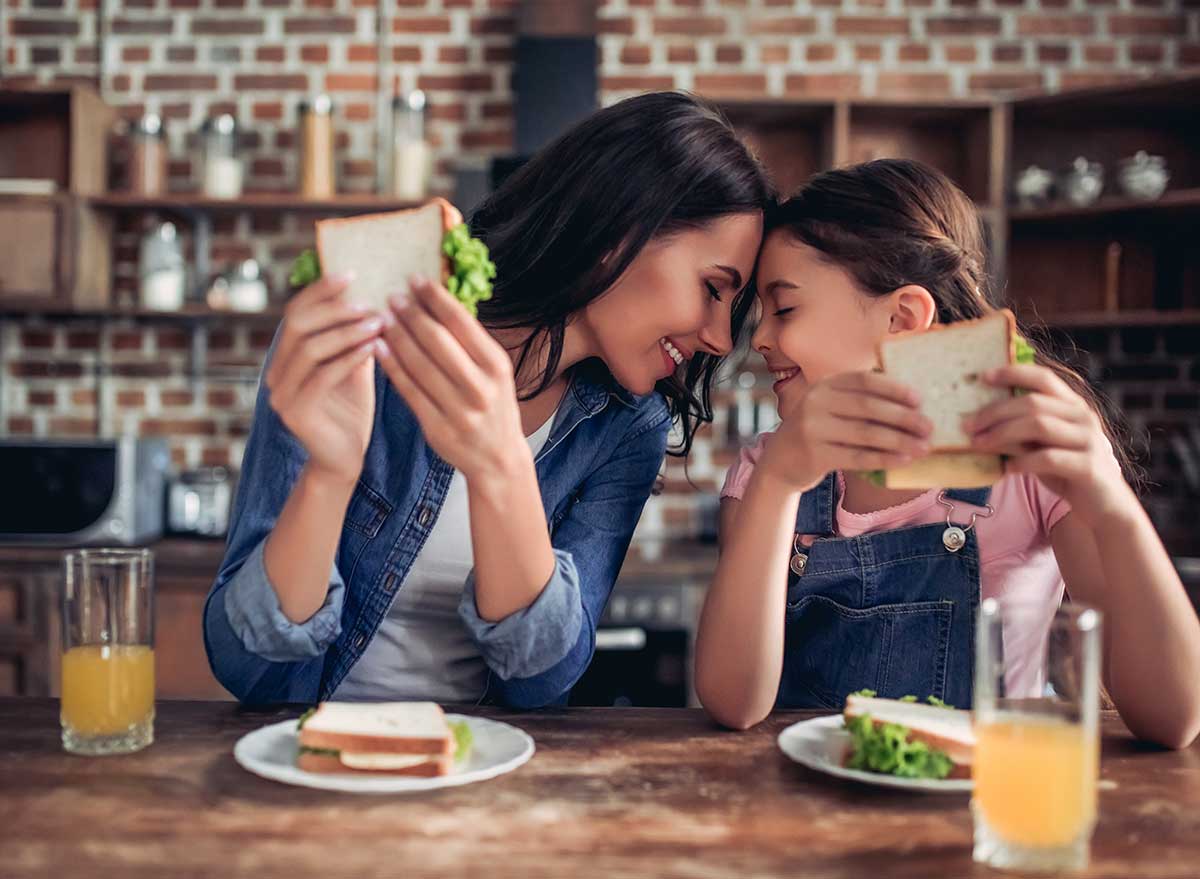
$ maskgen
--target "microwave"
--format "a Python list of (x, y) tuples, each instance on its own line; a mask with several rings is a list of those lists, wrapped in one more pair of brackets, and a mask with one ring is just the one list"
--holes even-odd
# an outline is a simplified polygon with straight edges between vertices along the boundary
[(162, 438), (123, 437), (116, 439), (44, 439), (0, 440), (0, 542), (71, 546), (136, 545), (156, 540), (163, 533), (163, 496), (171, 459), (167, 442)]

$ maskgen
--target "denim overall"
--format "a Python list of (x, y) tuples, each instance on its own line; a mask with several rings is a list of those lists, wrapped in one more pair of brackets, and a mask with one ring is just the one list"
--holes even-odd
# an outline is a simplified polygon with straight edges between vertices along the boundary
[[(845, 538), (834, 535), (838, 486), (836, 474), (830, 474), (821, 484), (802, 495), (797, 517), (796, 534), (817, 537), (810, 548), (798, 547), (800, 558), (793, 558), (788, 582), (783, 670), (777, 700), (777, 707), (842, 709), (847, 694), (868, 687), (882, 697), (935, 696), (954, 706), (968, 708), (972, 705), (975, 613), (980, 599), (979, 549), (970, 510), (956, 509), (952, 521), (965, 530), (960, 550), (950, 551), (942, 540), (948, 524), (940, 522)], [(985, 507), (991, 488), (945, 491), (945, 500)]]

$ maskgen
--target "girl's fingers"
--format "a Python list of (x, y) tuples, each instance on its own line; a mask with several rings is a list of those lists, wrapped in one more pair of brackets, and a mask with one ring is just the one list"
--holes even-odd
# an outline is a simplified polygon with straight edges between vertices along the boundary
[(1039, 414), (1033, 416), (1008, 420), (972, 437), (972, 447), (982, 451), (1003, 452), (1009, 450), (1025, 450), (1031, 447), (1056, 448), (1074, 450), (1087, 450), (1091, 436), (1091, 430), (1077, 423), (1054, 415)]
[(1067, 478), (1086, 468), (1086, 458), (1077, 452), (1065, 449), (1054, 448), (1039, 450), (1011, 456), (1005, 459), (1005, 473), (1020, 473), (1041, 476), (1056, 476)]
[(913, 388), (879, 373), (867, 372), (858, 372), (839, 375), (829, 380), (829, 387), (839, 391), (871, 394), (910, 407), (919, 407), (921, 400), (919, 392)]
[(474, 316), (440, 284), (434, 284), (428, 279), (417, 277), (411, 280), (410, 293), (415, 303), (422, 307), (438, 322), (447, 328), (475, 363), (489, 371), (512, 366), (506, 353), (502, 350)]
[(390, 303), (393, 318), (405, 329), (415, 348), (414, 354), (418, 352), (429, 362), (437, 367), (460, 392), (470, 396), (470, 403), (482, 406), (485, 401), (483, 392), (479, 388), (479, 367), (466, 351), (457, 337), (422, 306), (403, 297), (394, 297)]
[(1021, 364), (1001, 367), (985, 371), (981, 377), (985, 384), (995, 387), (1003, 387), (1032, 391), (1067, 399), (1075, 395), (1067, 384), (1048, 367), (1037, 364)]
[(414, 414), (426, 435), (430, 434), (430, 427), (445, 417), (432, 399), (424, 393), (414, 380), (411, 374), (395, 357), (392, 349), (384, 339), (377, 339), (375, 343), (375, 356), (388, 378)]
[(437, 407), (451, 417), (466, 407), (465, 394), (446, 374), (436, 362), (427, 357), (410, 329), (400, 320), (385, 330), (384, 339), (391, 357), (403, 368), (410, 379), (425, 395), (437, 403)]
[(928, 443), (922, 438), (917, 437), (905, 431), (884, 425), (854, 419), (834, 418), (824, 426), (817, 429), (817, 439), (843, 446), (867, 449), (888, 453), (903, 454), (911, 457), (926, 454), (929, 450)]
[(933, 428), (932, 422), (915, 407), (902, 404), (886, 398), (862, 393), (838, 392), (831, 397), (829, 407), (830, 413), (845, 418), (879, 423), (898, 428), (914, 436), (922, 438), (929, 436)]
[(829, 458), (835, 465), (834, 469), (851, 470), (885, 470), (904, 466), (912, 461), (912, 457), (904, 454), (885, 452), (837, 443), (828, 443)]
[(1004, 399), (991, 404), (964, 418), (962, 423), (965, 430), (973, 434), (992, 429), (1009, 420), (1039, 415), (1055, 416), (1068, 420), (1076, 420), (1088, 410), (1082, 409), (1072, 401), (1041, 393), (1033, 393)]

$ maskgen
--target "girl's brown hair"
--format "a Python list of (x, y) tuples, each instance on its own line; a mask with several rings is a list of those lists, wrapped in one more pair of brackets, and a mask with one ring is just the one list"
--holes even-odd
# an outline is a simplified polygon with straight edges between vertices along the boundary
[[(915, 160), (882, 159), (817, 174), (767, 216), (767, 234), (778, 229), (819, 251), (829, 261), (847, 271), (866, 294), (881, 297), (909, 284), (924, 287), (933, 296), (939, 324), (981, 317), (1003, 306), (988, 277), (984, 228), (971, 200), (942, 173)], [(1138, 485), (1141, 475), (1128, 450), (1125, 431), (1119, 428), (1112, 404), (1075, 371), (1050, 353), (1023, 327), (1021, 332), (1037, 351), (1037, 361), (1051, 369), (1096, 410), (1127, 479)]]

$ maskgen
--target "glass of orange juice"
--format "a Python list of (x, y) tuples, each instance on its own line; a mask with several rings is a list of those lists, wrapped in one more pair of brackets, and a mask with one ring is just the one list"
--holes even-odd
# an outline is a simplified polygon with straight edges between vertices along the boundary
[(1091, 835), (1096, 821), (1099, 760), (1099, 714), (1101, 615), (1098, 610), (1074, 604), (1063, 605), (1050, 614), (1044, 606), (987, 599), (981, 605), (977, 627), (974, 702), (976, 745), (973, 768), (974, 859), (995, 868), (1040, 871), (1078, 870), (1087, 867)]
[(131, 753), (153, 743), (155, 681), (153, 643), (153, 558), (149, 549), (99, 549), (74, 551), (65, 555), (62, 599), (61, 724), (64, 749), (75, 754), (98, 755)]

